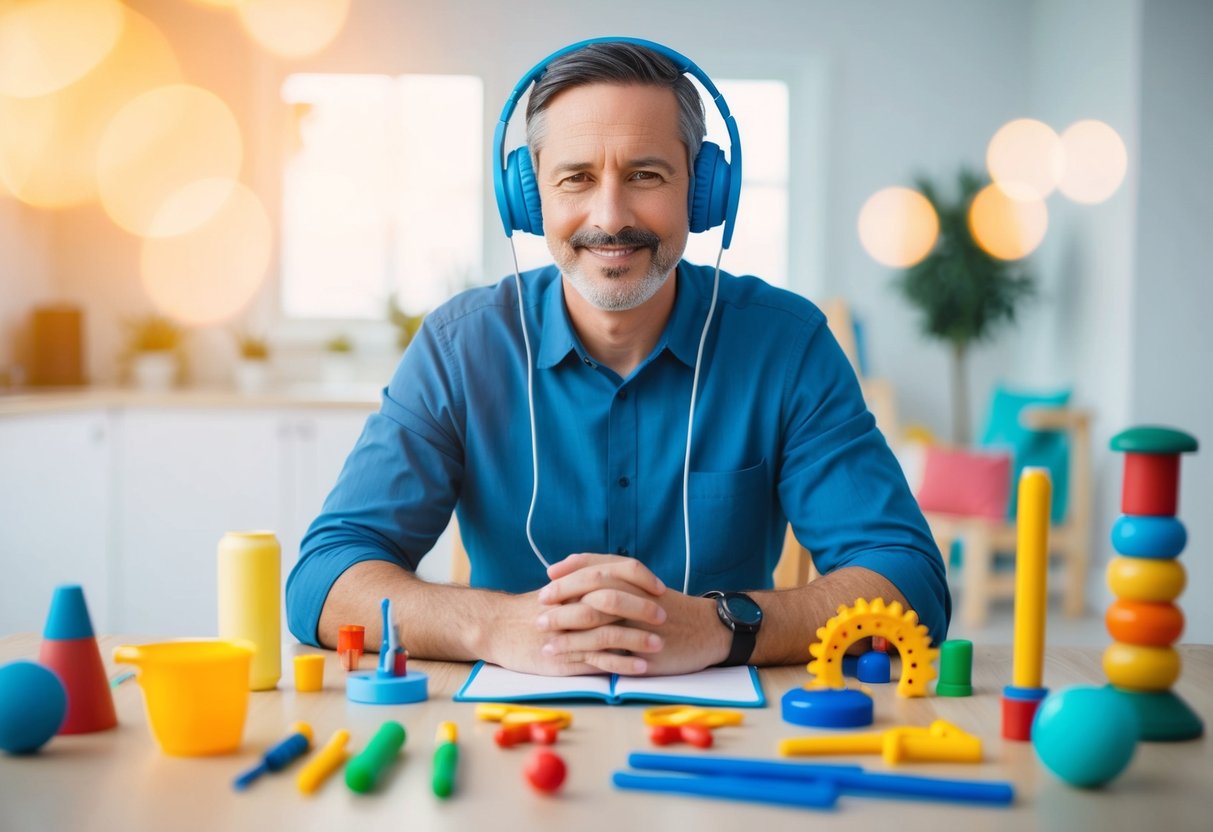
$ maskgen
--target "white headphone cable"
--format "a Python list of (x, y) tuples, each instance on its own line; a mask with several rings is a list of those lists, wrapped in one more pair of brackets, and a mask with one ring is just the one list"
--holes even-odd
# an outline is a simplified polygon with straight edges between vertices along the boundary
[(509, 239), (514, 262), (516, 289), (518, 298), (519, 316), (527, 361), (527, 393), (530, 424), (533, 480), (533, 488), (527, 515), (525, 529), (528, 541), (535, 555), (546, 569), (552, 566), (544, 557), (534, 541), (532, 533), (532, 520), (537, 498), (539, 475), (537, 459), (537, 446), (533, 383), (533, 358), (525, 318), (522, 287), (514, 241), (511, 235)]
[(691, 548), (689, 526), (688, 493), (689, 469), (691, 456), (693, 429), (693, 422), (696, 404), (701, 363), (707, 336), (717, 303), (721, 260), (724, 248), (722, 247), (718, 253), (715, 269), (711, 301), (699, 341), (694, 370), (687, 427), (687, 434), (682, 485), (685, 555), (683, 594), (689, 594), (689, 587), (691, 560)]

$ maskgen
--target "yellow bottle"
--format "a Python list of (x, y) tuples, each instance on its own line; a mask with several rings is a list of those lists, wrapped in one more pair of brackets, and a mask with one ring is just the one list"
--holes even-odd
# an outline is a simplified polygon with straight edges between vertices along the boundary
[(220, 639), (245, 639), (256, 646), (250, 677), (250, 689), (254, 691), (275, 689), (281, 674), (280, 546), (273, 532), (230, 532), (224, 535), (218, 546), (218, 629)]

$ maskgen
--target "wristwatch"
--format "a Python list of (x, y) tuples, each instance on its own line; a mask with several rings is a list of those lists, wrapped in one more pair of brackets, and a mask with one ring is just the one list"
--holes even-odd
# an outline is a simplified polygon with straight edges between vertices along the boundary
[(732, 631), (734, 638), (727, 658), (717, 666), (734, 666), (747, 664), (755, 647), (756, 637), (763, 621), (763, 612), (760, 606), (748, 595), (738, 592), (725, 592), (713, 590), (705, 593), (703, 597), (716, 599), (718, 617), (722, 623)]

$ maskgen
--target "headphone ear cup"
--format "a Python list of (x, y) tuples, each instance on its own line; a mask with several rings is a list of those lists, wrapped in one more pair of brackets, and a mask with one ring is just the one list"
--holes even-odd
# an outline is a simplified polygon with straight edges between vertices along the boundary
[(695, 161), (693, 190), (691, 194), (689, 212), (689, 230), (693, 233), (703, 232), (724, 223), (728, 200), (730, 177), (730, 167), (721, 148), (714, 143), (704, 141), (701, 146)]
[(516, 149), (508, 155), (504, 172), (505, 200), (513, 230), (539, 235), (543, 234), (541, 202), (528, 148), (524, 146)]

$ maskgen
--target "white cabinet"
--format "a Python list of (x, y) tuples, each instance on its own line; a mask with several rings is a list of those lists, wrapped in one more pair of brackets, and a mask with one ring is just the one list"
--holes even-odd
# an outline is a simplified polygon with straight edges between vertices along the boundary
[(273, 530), (281, 543), (283, 578), (296, 561), (300, 541), (360, 432), (366, 414), (358, 411), (189, 409), (185, 410), (127, 410), (119, 431), (119, 547), (115, 564), (119, 580), (116, 626), (121, 630), (169, 636), (212, 635), (216, 630), (216, 546), (225, 531)]
[(225, 531), (273, 530), (281, 541), (283, 578), (296, 561), (300, 540), (323, 503), (373, 406), (205, 406), (122, 402), (119, 406), (82, 412), (38, 412), (0, 417), (0, 633), (42, 630), (53, 587), (61, 583), (82, 583), (98, 632), (150, 634), (157, 637), (206, 636), (216, 633), (216, 546)]
[(279, 420), (272, 412), (252, 411), (130, 408), (116, 416), (118, 518), (117, 547), (115, 552), (117, 631), (174, 636), (212, 636), (216, 634), (216, 545), (226, 531), (282, 528), (287, 515), (283, 492), (285, 473), (283, 446), (278, 433)]
[(83, 586), (94, 628), (101, 632), (110, 628), (113, 609), (108, 559), (111, 525), (111, 444), (105, 410), (0, 417), (0, 576), (0, 634), (27, 631), (42, 632), (55, 585), (74, 582)]

